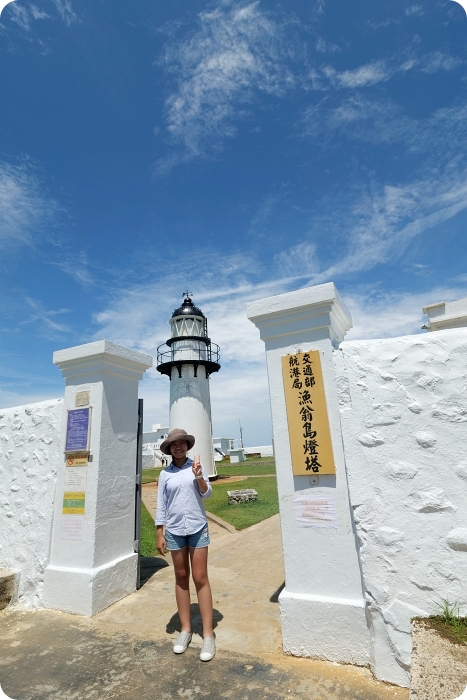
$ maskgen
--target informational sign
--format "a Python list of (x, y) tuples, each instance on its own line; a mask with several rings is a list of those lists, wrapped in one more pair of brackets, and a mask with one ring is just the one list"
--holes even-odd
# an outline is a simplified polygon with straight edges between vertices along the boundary
[(90, 407), (85, 408), (68, 409), (66, 437), (65, 452), (84, 452), (88, 451), (89, 445), (90, 419)]
[(87, 468), (83, 467), (75, 468), (66, 468), (65, 475), (65, 492), (85, 492), (86, 488), (87, 476)]
[(63, 498), (62, 514), (67, 515), (84, 515), (85, 511), (85, 491), (65, 491)]
[(87, 466), (89, 461), (89, 457), (87, 453), (71, 453), (66, 455), (66, 466), (68, 467)]
[(333, 496), (304, 495), (300, 496), (295, 496), (293, 500), (295, 519), (297, 527), (328, 528), (337, 528), (337, 519), (335, 502)]
[(61, 540), (83, 540), (85, 532), (85, 515), (62, 515), (61, 522)]
[(313, 350), (308, 352), (293, 354), (282, 357), (282, 366), (293, 473), (297, 475), (308, 475), (335, 474), (335, 469), (323, 381), (319, 351)]

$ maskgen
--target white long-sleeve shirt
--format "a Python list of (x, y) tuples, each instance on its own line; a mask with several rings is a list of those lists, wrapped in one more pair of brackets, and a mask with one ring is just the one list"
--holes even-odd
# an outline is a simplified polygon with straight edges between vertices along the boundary
[(165, 525), (167, 530), (173, 534), (186, 536), (198, 532), (205, 524), (207, 520), (203, 503), (203, 499), (208, 499), (212, 493), (212, 488), (204, 468), (201, 464), (203, 476), (208, 485), (207, 493), (201, 493), (192, 471), (193, 460), (187, 459), (184, 465), (180, 468), (176, 467), (173, 462), (165, 469), (161, 471), (158, 484), (158, 492), (155, 525)]

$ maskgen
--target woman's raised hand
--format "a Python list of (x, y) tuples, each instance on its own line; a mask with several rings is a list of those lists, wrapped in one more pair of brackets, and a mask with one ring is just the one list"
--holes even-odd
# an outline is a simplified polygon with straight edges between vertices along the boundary
[(200, 461), (200, 455), (196, 455), (194, 459), (192, 466), (192, 470), (195, 477), (196, 478), (202, 477), (202, 469)]

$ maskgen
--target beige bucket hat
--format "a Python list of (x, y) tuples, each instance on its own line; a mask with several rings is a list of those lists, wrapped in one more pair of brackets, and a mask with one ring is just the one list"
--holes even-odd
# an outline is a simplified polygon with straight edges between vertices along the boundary
[(186, 441), (188, 445), (188, 449), (190, 449), (194, 446), (195, 442), (195, 436), (187, 434), (185, 430), (178, 428), (176, 428), (169, 432), (167, 437), (161, 445), (159, 449), (165, 454), (171, 455), (170, 449), (170, 445), (174, 442), (179, 440)]

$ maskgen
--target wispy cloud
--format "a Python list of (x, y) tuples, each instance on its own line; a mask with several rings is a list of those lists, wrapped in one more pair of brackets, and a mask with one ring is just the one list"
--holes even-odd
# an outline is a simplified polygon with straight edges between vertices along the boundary
[(90, 269), (91, 265), (85, 252), (83, 251), (74, 253), (68, 253), (62, 254), (61, 260), (56, 260), (48, 259), (48, 264), (55, 266), (63, 272), (73, 278), (76, 282), (84, 287), (91, 287), (96, 283)]
[(426, 178), (399, 185), (387, 185), (362, 195), (349, 210), (341, 213), (341, 225), (346, 227), (347, 246), (343, 246), (344, 253), (332, 263), (310, 278), (314, 284), (339, 276), (368, 270), (378, 265), (400, 259), (413, 239), (453, 217), (467, 208), (467, 170), (455, 171), (454, 167), (443, 172), (438, 171), (426, 174)]
[(31, 34), (33, 31), (33, 23), (39, 20), (53, 20), (59, 18), (68, 27), (74, 23), (78, 22), (78, 18), (72, 7), (71, 0), (50, 0), (54, 7), (51, 8), (51, 14), (33, 4), (34, 3), (24, 4), (18, 1), (8, 4), (8, 15), (13, 23), (17, 25), (25, 34)]
[(386, 292), (374, 287), (366, 287), (348, 291), (345, 295), (345, 301), (352, 315), (353, 327), (346, 337), (347, 340), (394, 337), (419, 333), (426, 320), (422, 310), (424, 306), (442, 301), (450, 301), (462, 298), (467, 295), (467, 285), (455, 283), (451, 285), (439, 286), (420, 292)]
[(37, 331), (41, 336), (51, 340), (55, 340), (60, 338), (65, 334), (71, 333), (72, 329), (67, 325), (54, 320), (57, 317), (70, 312), (68, 308), (62, 308), (54, 310), (46, 308), (44, 304), (38, 300), (25, 295), (24, 302), (29, 312), (24, 320), (19, 322), (19, 326), (33, 324), (37, 327)]
[(68, 26), (78, 21), (77, 16), (73, 9), (72, 5), (71, 0), (52, 0), (63, 22)]
[[(167, 129), (174, 143), (181, 147), (182, 151), (177, 157), (181, 161), (220, 149), (224, 139), (234, 136), (237, 129), (236, 118), (241, 117), (247, 105), (253, 100), (256, 91), (279, 97), (288, 89), (294, 86), (295, 78), (286, 61), (289, 50), (284, 47), (280, 25), (261, 10), (257, 1), (249, 4), (223, 3), (211, 11), (201, 12), (197, 30), (189, 39), (167, 49), (164, 58), (164, 65), (169, 72), (175, 74), (178, 88), (166, 101)], [(171, 160), (159, 164), (160, 168), (169, 167), (175, 161)]]
[(325, 66), (322, 70), (325, 76), (330, 80), (332, 84), (345, 88), (358, 88), (375, 85), (375, 84), (389, 80), (395, 72), (395, 68), (390, 65), (387, 61), (381, 60), (377, 60), (350, 70), (338, 71), (331, 66)]
[(17, 166), (0, 162), (0, 249), (11, 251), (22, 246), (32, 246), (44, 231), (45, 227), (54, 227), (61, 209), (57, 202), (47, 195), (36, 170), (29, 161)]

